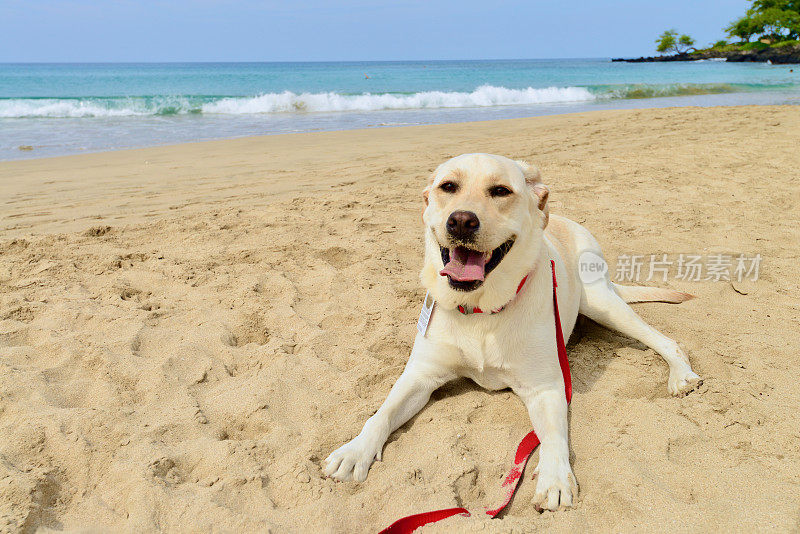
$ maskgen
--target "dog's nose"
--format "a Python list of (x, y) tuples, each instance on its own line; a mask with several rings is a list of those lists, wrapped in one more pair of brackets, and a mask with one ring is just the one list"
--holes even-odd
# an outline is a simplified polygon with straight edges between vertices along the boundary
[(454, 211), (449, 217), (446, 223), (447, 231), (456, 238), (470, 238), (476, 233), (479, 228), (480, 224), (478, 217), (473, 212), (465, 211)]

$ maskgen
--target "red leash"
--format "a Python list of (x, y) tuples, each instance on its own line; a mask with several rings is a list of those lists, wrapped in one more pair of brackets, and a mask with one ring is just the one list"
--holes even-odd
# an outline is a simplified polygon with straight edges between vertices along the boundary
[[(517, 488), (527, 462), (529, 458), (540, 442), (534, 431), (526, 435), (518, 446), (513, 466), (502, 485), (506, 492), (504, 500), (499, 507), (484, 512), (494, 519), (510, 502)], [(453, 508), (432, 511), (408, 516), (401, 518), (380, 532), (380, 534), (409, 534), (424, 525), (442, 520), (458, 514), (468, 518), (472, 514), (465, 508), (457, 507)], [(572, 394), (571, 378), (566, 349), (563, 337), (556, 291), (557, 285), (554, 260), (550, 260), (553, 280), (553, 302), (557, 348), (559, 361), (564, 381), (566, 400), (570, 403)]]

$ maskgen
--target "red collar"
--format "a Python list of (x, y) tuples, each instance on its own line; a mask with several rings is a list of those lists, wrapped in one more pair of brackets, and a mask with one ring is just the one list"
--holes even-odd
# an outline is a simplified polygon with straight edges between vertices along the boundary
[[(471, 311), (460, 304), (457, 308), (458, 311), (464, 315), (485, 313), (478, 307), (473, 307)], [(521, 281), (518, 286), (516, 292), (515, 296), (520, 292), (525, 283), (529, 276), (530, 275), (526, 275)], [(492, 314), (498, 313), (504, 309), (508, 304), (508, 303), (495, 310), (490, 311), (489, 313)]]

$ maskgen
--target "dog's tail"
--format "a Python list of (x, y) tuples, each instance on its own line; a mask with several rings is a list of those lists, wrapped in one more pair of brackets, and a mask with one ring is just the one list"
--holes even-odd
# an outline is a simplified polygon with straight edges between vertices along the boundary
[(680, 303), (695, 298), (694, 295), (669, 289), (641, 286), (625, 286), (614, 283), (613, 286), (618, 295), (627, 303), (655, 302)]

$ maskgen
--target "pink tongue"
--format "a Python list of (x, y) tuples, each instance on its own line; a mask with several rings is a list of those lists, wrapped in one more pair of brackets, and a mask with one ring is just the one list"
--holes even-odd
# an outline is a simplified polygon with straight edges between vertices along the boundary
[(448, 276), (456, 281), (467, 282), (471, 281), (484, 280), (486, 260), (483, 253), (467, 249), (463, 247), (457, 247), (451, 250), (449, 262), (444, 267), (439, 274), (443, 276)]

